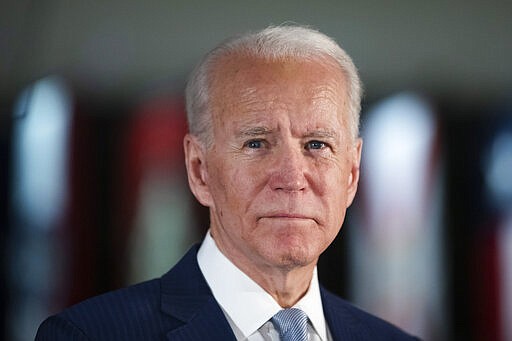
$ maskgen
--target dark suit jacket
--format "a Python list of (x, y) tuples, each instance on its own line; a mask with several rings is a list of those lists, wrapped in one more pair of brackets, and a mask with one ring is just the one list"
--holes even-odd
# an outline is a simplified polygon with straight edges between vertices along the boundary
[[(235, 340), (234, 335), (220, 307), (213, 296), (198, 266), (196, 254), (199, 246), (195, 245), (170, 271), (160, 278), (91, 298), (45, 320), (38, 329), (36, 340), (163, 340)], [(321, 294), (325, 317), (334, 340), (412, 340), (413, 338), (391, 325), (352, 306), (321, 287)]]

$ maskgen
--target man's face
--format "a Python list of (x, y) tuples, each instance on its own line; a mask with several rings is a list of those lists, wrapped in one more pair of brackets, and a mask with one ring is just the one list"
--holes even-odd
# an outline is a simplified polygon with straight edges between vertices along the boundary
[(347, 207), (351, 204), (357, 188), (361, 143), (352, 139), (348, 128), (344, 77), (338, 67), (319, 61), (304, 61), (290, 60), (271, 62), (243, 57), (230, 57), (219, 65), (212, 80), (210, 105), (213, 113), (213, 146), (204, 150), (195, 139), (191, 138), (187, 150), (187, 164), (192, 190), (201, 203), (210, 208), (211, 232), (220, 250), (242, 270), (273, 268), (290, 268), (316, 264), (319, 255), (327, 248), (341, 228)]

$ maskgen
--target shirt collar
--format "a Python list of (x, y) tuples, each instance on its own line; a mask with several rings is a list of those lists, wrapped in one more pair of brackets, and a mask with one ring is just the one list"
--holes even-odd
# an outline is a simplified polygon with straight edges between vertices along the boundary
[[(246, 338), (251, 335), (281, 309), (278, 303), (265, 290), (239, 269), (226, 257), (219, 250), (209, 232), (208, 232), (198, 252), (197, 258), (199, 266), (216, 300)], [(309, 289), (305, 295), (294, 307), (302, 309), (308, 316), (313, 326), (322, 340), (326, 340), (326, 325), (322, 306), (316, 266), (315, 267)]]

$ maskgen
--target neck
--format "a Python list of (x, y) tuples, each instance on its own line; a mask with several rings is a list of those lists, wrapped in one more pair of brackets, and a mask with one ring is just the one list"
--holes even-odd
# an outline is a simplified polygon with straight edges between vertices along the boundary
[(276, 302), (283, 308), (292, 307), (305, 295), (309, 288), (313, 275), (317, 260), (311, 263), (291, 266), (290, 265), (282, 266), (277, 266), (252, 260), (248, 261), (244, 261), (245, 257), (240, 257), (240, 255), (233, 254), (232, 250), (228, 250), (223, 247), (222, 243), (216, 243), (219, 249), (231, 262), (273, 297)]
[(261, 286), (264, 290), (268, 292), (281, 307), (286, 308), (292, 307), (294, 305), (305, 295), (309, 288), (313, 275), (314, 265), (312, 266), (297, 268), (291, 270), (279, 271), (272, 271), (271, 275), (268, 271), (262, 275), (260, 274), (249, 275), (253, 280)]

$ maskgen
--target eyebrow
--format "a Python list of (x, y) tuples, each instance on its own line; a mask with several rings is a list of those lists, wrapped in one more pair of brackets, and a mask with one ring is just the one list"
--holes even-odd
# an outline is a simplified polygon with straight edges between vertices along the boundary
[(256, 127), (251, 127), (244, 129), (241, 130), (237, 135), (240, 137), (245, 137), (250, 136), (248, 137), (266, 135), (272, 133), (272, 130), (262, 126), (258, 126)]
[(319, 138), (336, 139), (338, 135), (335, 130), (313, 130), (315, 131), (311, 131), (304, 135), (305, 138)]

